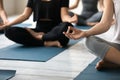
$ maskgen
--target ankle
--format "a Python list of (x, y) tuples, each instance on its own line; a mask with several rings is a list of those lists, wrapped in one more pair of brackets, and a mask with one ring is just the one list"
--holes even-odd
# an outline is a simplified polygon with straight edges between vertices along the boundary
[(53, 46), (62, 48), (61, 43), (60, 45), (59, 41), (45, 41), (44, 44), (44, 46), (48, 46), (46, 47)]

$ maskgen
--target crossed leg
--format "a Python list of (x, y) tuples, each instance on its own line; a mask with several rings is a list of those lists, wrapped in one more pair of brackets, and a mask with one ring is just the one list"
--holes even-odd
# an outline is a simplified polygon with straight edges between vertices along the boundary
[[(33, 30), (29, 28), (26, 28), (27, 31), (35, 38), (39, 40), (42, 40), (42, 38), (45, 33), (43, 32), (36, 32)], [(62, 47), (59, 41), (45, 41), (44, 44), (44, 46), (48, 46), (46, 47), (53, 46), (60, 47), (61, 48)]]
[(116, 69), (120, 68), (120, 51), (113, 47), (112, 46), (106, 54), (104, 58), (105, 59), (100, 61), (96, 64), (96, 68), (97, 70), (106, 69), (111, 69), (115, 68), (113, 69), (117, 68)]

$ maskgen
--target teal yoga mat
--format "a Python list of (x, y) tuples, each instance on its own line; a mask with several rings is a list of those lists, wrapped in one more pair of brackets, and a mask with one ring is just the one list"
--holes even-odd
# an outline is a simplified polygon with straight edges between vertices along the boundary
[[(27, 47), (16, 44), (10, 46), (0, 49), (0, 59), (5, 60), (15, 60), (30, 61), (38, 61), (43, 62), (47, 61), (60, 53), (66, 49), (73, 45), (79, 41), (81, 40), (70, 40), (69, 45), (68, 47), (64, 48), (50, 47)], [(14, 25), (20, 27), (24, 27), (31, 26), (31, 24), (27, 23), (24, 23), (20, 24)]]
[(60, 53), (71, 46), (81, 40), (70, 40), (69, 46), (64, 48), (52, 47), (30, 47), (22, 46), (18, 44), (15, 44), (4, 48), (0, 49), (0, 59), (5, 60), (15, 60), (30, 61), (38, 61), (43, 62), (47, 61)]
[(8, 80), (15, 76), (16, 71), (14, 70), (0, 70), (0, 80)]
[(33, 25), (29, 23), (21, 23), (19, 24), (14, 25), (12, 26), (23, 27), (29, 27)]
[(106, 69), (105, 71), (105, 69), (101, 71), (97, 71), (95, 68), (96, 63), (100, 60), (99, 59), (95, 59), (91, 64), (89, 64), (87, 68), (77, 76), (74, 80), (120, 80), (120, 69)]
[(82, 29), (82, 30), (86, 30), (92, 28), (89, 26), (75, 26), (75, 28)]

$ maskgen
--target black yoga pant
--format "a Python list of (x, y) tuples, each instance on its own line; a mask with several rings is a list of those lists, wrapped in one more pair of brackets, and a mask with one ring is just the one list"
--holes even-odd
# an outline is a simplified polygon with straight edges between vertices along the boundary
[(40, 46), (43, 46), (43, 41), (42, 40), (38, 40), (33, 37), (25, 28), (15, 27), (10, 27), (6, 29), (5, 30), (5, 36), (9, 39), (17, 43), (22, 44), (28, 46), (38, 46), (36, 45)]
[[(44, 41), (54, 41), (58, 40), (60, 42), (63, 47), (67, 45), (69, 41), (69, 40), (64, 34), (63, 36), (63, 31), (66, 31), (68, 27), (68, 26), (72, 26), (72, 24), (65, 22), (64, 23), (60, 23), (59, 25), (55, 27), (50, 31), (48, 32), (44, 35), (42, 40), (38, 40), (33, 37), (26, 29), (18, 27), (10, 27), (6, 29), (5, 30), (5, 36), (9, 39), (17, 43), (30, 46), (43, 46), (44, 45)], [(39, 30), (33, 29), (31, 29), (37, 32)]]
[(63, 31), (67, 31), (68, 27), (68, 26), (72, 26), (73, 28), (73, 25), (72, 24), (67, 22), (62, 22), (64, 23), (61, 23), (57, 26), (55, 27), (49, 32), (44, 35), (42, 40), (47, 41), (53, 41), (58, 40), (61, 44), (62, 46), (66, 46), (69, 40), (63, 33)]

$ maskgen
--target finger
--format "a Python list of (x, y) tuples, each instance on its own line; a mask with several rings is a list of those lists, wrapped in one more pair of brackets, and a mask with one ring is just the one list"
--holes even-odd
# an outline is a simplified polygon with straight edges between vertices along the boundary
[(76, 40), (76, 38), (72, 35), (70, 35), (69, 38)]
[(75, 28), (71, 27), (70, 28), (70, 32), (68, 33), (74, 34), (75, 32)]
[(67, 32), (63, 32), (64, 36), (66, 33)]
[(68, 33), (64, 33), (66, 37), (71, 38), (70, 35), (72, 34)]
[(65, 35), (70, 39), (72, 39), (71, 35)]
[(66, 33), (70, 33), (70, 26), (69, 26)]

